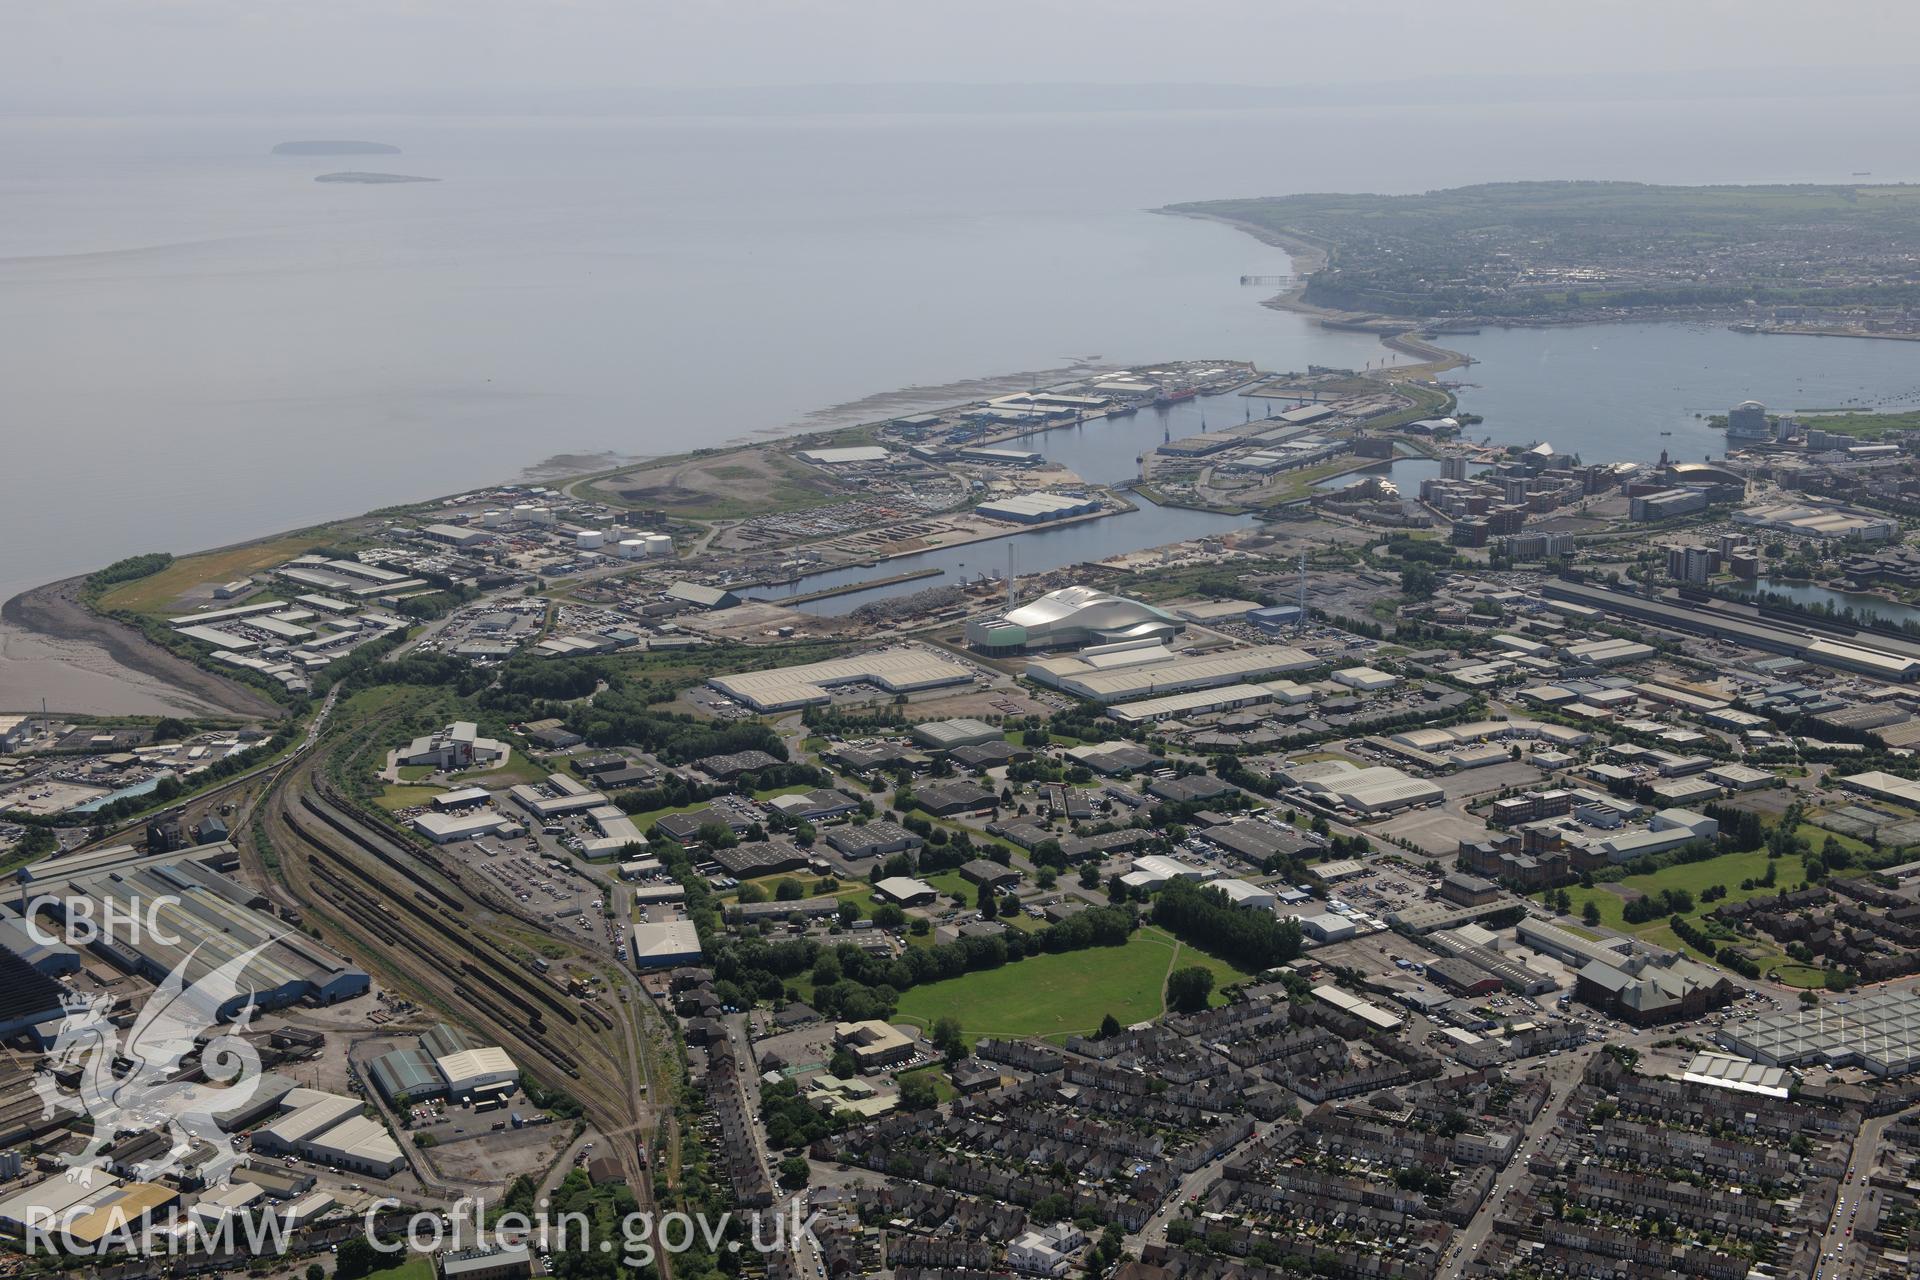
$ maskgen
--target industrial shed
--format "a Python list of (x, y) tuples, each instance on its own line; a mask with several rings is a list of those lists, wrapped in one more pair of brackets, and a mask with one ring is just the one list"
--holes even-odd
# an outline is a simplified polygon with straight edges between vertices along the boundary
[(265, 901), (221, 870), (238, 864), (238, 851), (229, 843), (152, 856), (124, 846), (37, 864), (21, 874), (31, 885), (26, 897), (45, 896), (59, 903), (91, 899), (94, 920), (103, 922), (103, 937), (91, 947), (118, 966), (158, 983), (181, 964), (188, 984), (196, 983), (247, 952), (259, 949), (241, 972), (237, 990), (215, 1012), (228, 1019), (250, 1001), (267, 1010), (303, 1000), (329, 1004), (367, 992), (369, 976), (303, 935), (289, 932), (284, 924), (258, 906)]
[(503, 1086), (511, 1087), (519, 1081), (519, 1070), (505, 1050), (497, 1046), (485, 1046), (461, 1050), (437, 1059), (435, 1065), (445, 1084), (447, 1093), (456, 1098), (464, 1098), (480, 1091), (494, 1091)]
[(403, 1101), (416, 1102), (443, 1096), (446, 1090), (446, 1083), (431, 1056), (418, 1046), (396, 1049), (376, 1059), (370, 1069), (373, 1082), (390, 1104), (401, 1105)]
[(708, 685), (760, 712), (772, 712), (831, 702), (831, 689), (866, 683), (885, 693), (897, 694), (972, 682), (973, 672), (965, 666), (917, 648), (885, 649), (854, 657), (788, 667), (712, 677)]

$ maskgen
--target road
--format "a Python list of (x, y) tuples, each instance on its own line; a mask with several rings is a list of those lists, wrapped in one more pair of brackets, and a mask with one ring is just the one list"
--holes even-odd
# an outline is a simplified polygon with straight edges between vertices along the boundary
[(1147, 1243), (1164, 1242), (1167, 1224), (1193, 1198), (1205, 1192), (1221, 1175), (1226, 1165), (1237, 1157), (1264, 1132), (1271, 1132), (1272, 1125), (1263, 1130), (1257, 1127), (1249, 1137), (1185, 1177), (1162, 1207), (1150, 1218), (1140, 1232), (1125, 1237), (1124, 1248), (1136, 1258)]
[(1868, 1118), (1853, 1141), (1848, 1163), (1841, 1180), (1834, 1210), (1820, 1245), (1820, 1258), (1834, 1257), (1833, 1263), (1821, 1263), (1825, 1277), (1843, 1276), (1852, 1273), (1859, 1254), (1848, 1256), (1847, 1247), (1851, 1242), (1850, 1230), (1861, 1199), (1867, 1192), (1867, 1183), (1875, 1164), (1881, 1138), (1885, 1131), (1899, 1116), (1895, 1115)]
[[(805, 1189), (788, 1194), (779, 1184), (777, 1174), (779, 1161), (767, 1146), (764, 1126), (756, 1122), (751, 1125), (756, 1156), (775, 1188), (775, 1202), (766, 1213), (782, 1215), (788, 1228), (797, 1220), (804, 1221), (807, 1216)], [(759, 1115), (761, 1079), (756, 1069), (749, 1036), (748, 1014), (731, 1014), (722, 1019), (741, 1068), (740, 1075), (750, 1115)], [(801, 1277), (815, 1276), (821, 1265), (819, 1253), (811, 1237), (803, 1233), (790, 1242), (790, 1260)], [(760, 1239), (773, 1239), (770, 1224), (760, 1232)]]
[(1527, 1158), (1554, 1128), (1564, 1105), (1580, 1081), (1593, 1054), (1600, 1050), (1597, 1044), (1573, 1050), (1541, 1069), (1547, 1077), (1551, 1094), (1537, 1117), (1526, 1127), (1511, 1161), (1497, 1177), (1495, 1192), (1464, 1229), (1457, 1233), (1442, 1260), (1436, 1280), (1457, 1280), (1492, 1231), (1493, 1224), (1517, 1182), (1524, 1177)]
[(596, 1130), (589, 1127), (570, 1143), (557, 1159), (540, 1184), (536, 1197), (536, 1203), (548, 1199), (575, 1167), (576, 1162), (587, 1148), (597, 1146), (602, 1139)]

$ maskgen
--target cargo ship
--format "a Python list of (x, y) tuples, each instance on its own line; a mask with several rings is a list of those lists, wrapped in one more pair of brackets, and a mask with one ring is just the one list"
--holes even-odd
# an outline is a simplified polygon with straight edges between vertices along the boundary
[(1183, 389), (1163, 392), (1155, 398), (1153, 403), (1158, 407), (1164, 407), (1194, 399), (1198, 394), (1198, 387), (1188, 387)]

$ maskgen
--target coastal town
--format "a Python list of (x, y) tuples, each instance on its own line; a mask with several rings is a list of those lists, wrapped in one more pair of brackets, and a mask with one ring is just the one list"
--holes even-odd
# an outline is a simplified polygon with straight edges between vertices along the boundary
[[(375, 1269), (360, 1240), (422, 1210), (452, 1224), (426, 1262), (447, 1278), (614, 1274), (595, 1243), (462, 1236), (463, 1208), (800, 1212), (812, 1234), (766, 1255), (723, 1237), (671, 1256), (669, 1275), (1262, 1277), (1889, 1277), (1910, 1275), (1920, 1153), (1920, 557), (1920, 432), (1745, 403), (1727, 406), (1721, 457), (1591, 463), (1550, 443), (1478, 443), (1445, 384), (1399, 371), (1271, 371), (1224, 358), (1144, 364), (849, 429), (469, 492), (203, 554), (138, 556), (93, 573), (77, 597), (160, 657), (241, 689), (276, 715), (91, 718), (23, 707), (0, 717), (0, 964), (8, 975), (0, 1233), (110, 1252), (115, 1278), (235, 1268), (243, 1246), (158, 1258), (119, 1239), (277, 1220), (289, 1266), (354, 1278)], [(102, 1053), (140, 1060), (141, 1008), (184, 984), (204, 1014), (132, 1080), (175, 1101), (119, 1107), (88, 1092)], [(237, 1042), (261, 1064), (243, 1097), (214, 1066)]]

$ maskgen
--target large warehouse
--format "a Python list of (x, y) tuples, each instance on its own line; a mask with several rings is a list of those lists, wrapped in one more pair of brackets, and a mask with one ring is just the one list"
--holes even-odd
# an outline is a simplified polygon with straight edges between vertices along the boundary
[(712, 677), (708, 685), (760, 712), (775, 712), (831, 702), (831, 689), (866, 683), (890, 695), (972, 682), (971, 669), (922, 649), (898, 647), (847, 658), (795, 666)]
[(1361, 767), (1344, 760), (1323, 760), (1287, 766), (1280, 773), (1287, 781), (1330, 799), (1358, 813), (1381, 814), (1402, 808), (1438, 802), (1445, 794), (1440, 786), (1388, 766)]
[(1769, 1014), (1744, 1023), (1731, 1022), (1714, 1034), (1716, 1042), (1736, 1053), (1766, 1065), (1785, 1067), (1816, 1063), (1832, 1068), (1857, 1066), (1879, 1077), (1905, 1074), (1920, 1068), (1920, 996), (1911, 991), (1887, 989), (1855, 996), (1836, 1009), (1823, 1002), (1816, 1011), (1797, 1009)]
[(1269, 702), (1273, 696), (1271, 691), (1260, 685), (1237, 683), (1231, 685), (1167, 695), (1109, 707), (1106, 714), (1110, 717), (1129, 723), (1146, 723), (1179, 716), (1192, 716)]
[(1770, 621), (1716, 604), (1696, 604), (1677, 598), (1651, 598), (1574, 582), (1552, 581), (1542, 586), (1541, 594), (1552, 601), (1569, 602), (1609, 613), (1639, 619), (1668, 629), (1717, 636), (1743, 646), (1786, 655), (1824, 666), (1864, 673), (1889, 681), (1909, 682), (1920, 678), (1920, 647), (1909, 641), (1853, 632), (1843, 638), (1790, 623)]
[(389, 1176), (406, 1165), (401, 1151), (382, 1123), (363, 1114), (366, 1105), (361, 1099), (307, 1088), (295, 1088), (286, 1095), (281, 1105), (289, 1109), (274, 1122), (255, 1131), (251, 1140), (252, 1150), (262, 1153), (295, 1155), (336, 1167), (381, 1177)]
[(1028, 664), (1025, 675), (1031, 680), (1102, 704), (1129, 703), (1185, 692), (1257, 681), (1271, 675), (1317, 667), (1321, 661), (1303, 650), (1285, 646), (1263, 646), (1224, 650), (1204, 655), (1181, 655), (1158, 645), (1145, 645), (1110, 651), (1089, 651), (1077, 655), (1038, 659)]
[(35, 864), (22, 872), (21, 909), (44, 897), (58, 912), (85, 899), (103, 935), (91, 948), (117, 965), (157, 983), (184, 961), (186, 981), (195, 983), (258, 947), (217, 1012), (228, 1019), (251, 999), (264, 1009), (275, 1009), (304, 999), (328, 1005), (367, 992), (369, 975), (282, 923), (264, 910), (265, 899), (224, 873), (239, 863), (234, 845), (222, 843), (152, 857), (127, 845)]
[(691, 920), (682, 919), (651, 923), (637, 923), (631, 926), (632, 955), (636, 967), (643, 969), (670, 967), (697, 963), (702, 958), (703, 952), (696, 927)]
[(975, 509), (978, 514), (1014, 523), (1033, 524), (1090, 514), (1101, 509), (1097, 499), (1037, 492), (992, 499), (978, 504)]
[(998, 616), (970, 620), (966, 628), (966, 645), (981, 652), (1004, 653), (1148, 639), (1167, 640), (1185, 628), (1184, 622), (1153, 606), (1088, 587), (1069, 587), (1050, 592)]
[(509, 1092), (519, 1081), (519, 1070), (504, 1049), (486, 1043), (458, 1027), (442, 1023), (432, 1028), (413, 1045), (393, 1050), (373, 1061), (370, 1073), (376, 1086), (391, 1103), (403, 1098), (410, 1102), (449, 1096), (463, 1100), (478, 1092), (491, 1093)]

